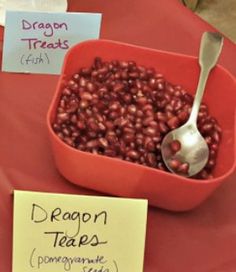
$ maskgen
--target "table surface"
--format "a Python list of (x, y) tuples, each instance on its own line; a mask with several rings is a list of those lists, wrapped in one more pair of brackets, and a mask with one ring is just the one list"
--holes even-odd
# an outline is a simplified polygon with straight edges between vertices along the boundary
[[(0, 271), (5, 272), (11, 272), (12, 246), (12, 193), (14, 189), (82, 194), (99, 194), (79, 187), (68, 182), (57, 172), (52, 156), (47, 133), (45, 120), (47, 110), (55, 88), (58, 77), (49, 75), (32, 75), (10, 74), (0, 72), (0, 118), (1, 122), (0, 145), (0, 193), (1, 197), (0, 206), (0, 250), (1, 254)], [(149, 207), (144, 272), (236, 272), (236, 186), (235, 177), (221, 187), (205, 202), (201, 206), (190, 212), (178, 213), (169, 212), (156, 208)], [(69, 11), (80, 11), (103, 12), (103, 17), (101, 34), (102, 38), (117, 40), (160, 49), (193, 55), (197, 55), (200, 37), (203, 32), (212, 28), (180, 4), (178, 0), (122, 0), (118, 1), (95, 0), (70, 1)], [(236, 76), (236, 46), (226, 39), (220, 63)]]

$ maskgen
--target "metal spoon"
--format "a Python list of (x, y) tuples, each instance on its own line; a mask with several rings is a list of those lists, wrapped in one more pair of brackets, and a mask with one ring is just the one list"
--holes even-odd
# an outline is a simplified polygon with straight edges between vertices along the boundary
[[(197, 89), (190, 116), (187, 122), (180, 127), (168, 133), (164, 138), (161, 147), (162, 156), (165, 164), (170, 171), (180, 175), (186, 176), (186, 177), (195, 175), (202, 170), (208, 161), (209, 151), (208, 145), (200, 133), (197, 127), (197, 118), (206, 83), (211, 70), (216, 64), (220, 54), (223, 44), (223, 37), (217, 33), (205, 32), (202, 36), (199, 57), (199, 64), (201, 68), (200, 76)], [(184, 163), (187, 168), (185, 172), (184, 171), (180, 172), (178, 168), (172, 166), (174, 160), (178, 162)], [(180, 150), (174, 154), (171, 150), (171, 145), (174, 141), (180, 144)]]

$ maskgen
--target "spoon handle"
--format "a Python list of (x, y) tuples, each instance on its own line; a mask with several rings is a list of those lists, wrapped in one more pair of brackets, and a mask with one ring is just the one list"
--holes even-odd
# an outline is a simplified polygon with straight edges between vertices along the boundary
[(223, 46), (223, 37), (219, 34), (217, 33), (205, 32), (202, 36), (200, 48), (199, 59), (199, 64), (201, 68), (201, 70), (198, 84), (195, 97), (194, 100), (191, 113), (189, 118), (188, 123), (194, 124), (196, 125), (199, 109), (201, 103), (205, 88), (208, 77), (211, 70), (216, 64)]

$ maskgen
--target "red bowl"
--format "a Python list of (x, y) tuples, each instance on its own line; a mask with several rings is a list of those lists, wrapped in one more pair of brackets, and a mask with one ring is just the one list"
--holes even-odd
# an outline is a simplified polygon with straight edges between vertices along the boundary
[(175, 211), (182, 211), (194, 208), (202, 202), (221, 184), (229, 179), (236, 169), (236, 110), (236, 79), (222, 67), (218, 65), (211, 73), (203, 101), (208, 105), (211, 115), (217, 119), (223, 130), (223, 136), (218, 155), (217, 165), (214, 171), (214, 178), (209, 180), (189, 179), (166, 172), (113, 158), (80, 151), (69, 146), (59, 139), (52, 129), (51, 125), (55, 118), (56, 111), (62, 90), (68, 79), (82, 67), (90, 66), (97, 55), (105, 60), (134, 60), (139, 64), (149, 67), (153, 67), (164, 75), (166, 79), (172, 83), (181, 85), (193, 95), (197, 85), (199, 70), (197, 58), (178, 54), (155, 50), (117, 42), (101, 40), (83, 42), (70, 49), (65, 58), (61, 75), (47, 115), (47, 123), (56, 165), (61, 174), (71, 182), (81, 186), (114, 195), (129, 197), (147, 198), (150, 205), (156, 206)]

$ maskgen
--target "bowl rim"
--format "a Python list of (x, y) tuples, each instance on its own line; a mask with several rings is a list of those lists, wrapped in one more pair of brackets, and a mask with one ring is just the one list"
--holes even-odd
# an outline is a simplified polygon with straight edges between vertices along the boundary
[[(185, 54), (162, 50), (132, 44), (128, 43), (105, 39), (99, 39), (97, 40), (94, 39), (81, 42), (74, 45), (68, 50), (64, 58), (63, 64), (59, 78), (57, 83), (56, 90), (55, 90), (48, 109), (46, 119), (49, 132), (53, 138), (60, 145), (64, 148), (75, 153), (90, 157), (111, 161), (116, 161), (122, 164), (126, 165), (147, 170), (152, 172), (156, 172), (160, 174), (165, 176), (174, 178), (181, 182), (202, 186), (205, 186), (209, 184), (217, 183), (221, 182), (233, 174), (236, 168), (236, 138), (234, 144), (234, 159), (233, 164), (229, 170), (221, 176), (210, 179), (203, 179), (189, 178), (178, 175), (173, 173), (150, 167), (123, 160), (117, 158), (109, 157), (104, 155), (94, 154), (76, 149), (70, 146), (61, 140), (56, 134), (52, 128), (51, 121), (51, 116), (53, 112), (58, 96), (62, 82), (65, 76), (65, 71), (67, 62), (70, 55), (76, 48), (81, 47), (87, 44), (96, 43), (107, 43), (124, 46), (132, 47), (137, 49), (146, 50), (156, 53), (168, 55), (183, 58), (183, 57), (188, 59), (195, 60), (198, 58), (196, 56), (186, 55)], [(236, 78), (225, 68), (222, 65), (218, 64), (215, 66), (219, 69), (234, 81), (236, 87)], [(234, 120), (234, 135), (236, 135), (236, 109), (235, 107)]]

